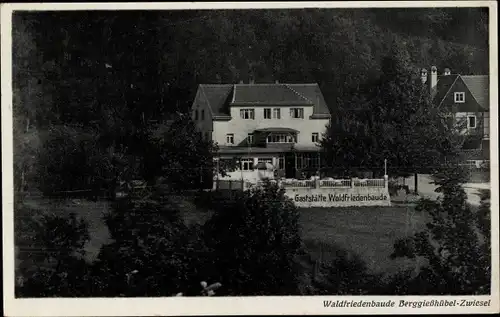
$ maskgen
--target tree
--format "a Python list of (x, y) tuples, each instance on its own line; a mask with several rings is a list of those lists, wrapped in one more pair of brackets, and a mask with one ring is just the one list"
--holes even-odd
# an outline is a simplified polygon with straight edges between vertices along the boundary
[(155, 164), (151, 161), (147, 162), (147, 168), (144, 175), (159, 175), (163, 178), (162, 182), (168, 185), (172, 190), (197, 189), (206, 184), (211, 187), (213, 179), (213, 174), (216, 168), (214, 158), (217, 148), (211, 140), (207, 140), (197, 131), (195, 126), (189, 115), (180, 113), (176, 115), (168, 125), (165, 131), (159, 134), (155, 140), (157, 141), (156, 156), (150, 155), (151, 160), (157, 158), (160, 161)]
[(420, 257), (426, 259), (427, 263), (417, 274), (404, 282), (399, 280), (398, 289), (392, 291), (397, 294), (407, 294), (476, 295), (489, 293), (491, 268), (490, 263), (490, 240), (488, 220), (489, 208), (486, 195), (484, 196), (479, 211), (473, 210), (466, 200), (466, 195), (461, 185), (466, 179), (466, 174), (461, 167), (451, 166), (435, 175), (438, 191), (444, 195), (435, 201), (422, 199), (417, 206), (418, 211), (430, 214), (431, 220), (427, 225), (427, 229), (416, 234), (412, 237), (397, 241), (394, 246), (393, 258), (398, 257), (406, 257), (411, 258)]
[(354, 109), (340, 109), (349, 113), (333, 120), (326, 134), (321, 144), (325, 150), (327, 162), (332, 166), (338, 166), (346, 170), (359, 167), (366, 170), (380, 171), (383, 165), (384, 159), (388, 159), (388, 165), (394, 174), (422, 171), (440, 164), (446, 154), (454, 154), (458, 145), (454, 142), (455, 132), (446, 128), (444, 111), (433, 104), (427, 90), (418, 80), (412, 70), (407, 52), (399, 44), (394, 43), (390, 54), (382, 60), (382, 74), (377, 81), (369, 82), (358, 90), (356, 95), (347, 103), (340, 103), (340, 107), (346, 108), (354, 105)]
[(215, 215), (206, 223), (207, 236), (210, 237), (206, 242), (213, 251), (213, 260), (209, 263), (215, 263), (212, 276), (220, 281), (224, 286), (224, 294), (235, 296), (246, 295), (288, 295), (299, 294), (298, 285), (298, 274), (295, 259), (299, 253), (301, 244), (298, 221), (299, 215), (298, 211), (291, 200), (284, 195), (284, 190), (273, 184), (269, 183), (262, 188), (255, 189), (250, 192), (245, 192), (232, 201), (226, 201), (218, 207)]
[(148, 196), (132, 194), (126, 198), (116, 201), (110, 213), (105, 216), (105, 221), (111, 235), (113, 242), (102, 247), (95, 265), (95, 272), (97, 288), (95, 293), (101, 296), (172, 296), (180, 292), (190, 294), (194, 288), (199, 295), (199, 282), (207, 276), (201, 277), (206, 256), (203, 242), (198, 235), (196, 228), (188, 229), (179, 217), (179, 210), (169, 202), (168, 197), (155, 192)]
[(24, 297), (59, 297), (88, 296), (90, 284), (90, 267), (84, 260), (85, 253), (84, 246), (89, 239), (88, 224), (82, 220), (77, 218), (74, 213), (67, 216), (60, 216), (51, 214), (43, 215), (37, 215), (37, 211), (17, 202), (15, 213), (16, 272), (16, 295)]

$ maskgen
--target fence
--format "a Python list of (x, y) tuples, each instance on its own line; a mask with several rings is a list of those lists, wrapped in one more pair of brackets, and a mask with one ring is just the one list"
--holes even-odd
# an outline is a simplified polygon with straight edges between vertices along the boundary
[[(326, 179), (304, 180), (289, 179), (279, 180), (269, 180), (273, 183), (277, 183), (280, 187), (287, 188), (312, 189), (317, 188), (347, 188), (366, 187), (385, 188), (388, 184), (387, 176), (382, 179)], [(263, 185), (264, 181), (259, 181), (255, 183), (243, 180), (214, 180), (214, 189), (239, 190), (245, 190), (254, 187), (258, 187)]]

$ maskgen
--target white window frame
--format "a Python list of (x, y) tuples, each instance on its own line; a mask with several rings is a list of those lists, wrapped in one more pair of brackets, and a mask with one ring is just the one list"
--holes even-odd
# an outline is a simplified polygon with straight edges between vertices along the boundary
[[(470, 129), (475, 129), (477, 126), (477, 117), (474, 115), (467, 115), (467, 128)], [(474, 118), (474, 126), (471, 126), (470, 123), (470, 118)]]
[(268, 163), (272, 165), (273, 163), (273, 159), (271, 158), (258, 158), (258, 163)]
[(266, 142), (269, 143), (296, 143), (296, 137), (295, 137), (292, 135), (285, 133), (278, 133), (274, 134), (269, 134), (266, 139)]
[(255, 109), (251, 109), (245, 108), (247, 109), (240, 109), (240, 115), (241, 119), (248, 120), (254, 120), (255, 118)]
[(253, 133), (249, 133), (247, 136), (247, 143), (249, 144), (253, 144), (254, 138), (254, 137)]
[(254, 170), (254, 159), (252, 158), (245, 158), (240, 160), (240, 169), (243, 171), (250, 171)]
[(281, 109), (279, 108), (273, 108), (272, 111), (273, 119), (281, 119)]
[(281, 170), (285, 169), (285, 158), (284, 156), (280, 156), (279, 158), (278, 156), (277, 168)]
[(272, 117), (272, 109), (270, 108), (264, 108), (263, 111), (263, 115), (264, 119), (271, 119)]
[(319, 142), (319, 133), (312, 133), (311, 139), (313, 143), (315, 143)]
[(304, 117), (304, 108), (290, 108), (290, 117), (294, 119), (303, 119)]
[(234, 134), (226, 134), (226, 144), (234, 144)]
[(457, 103), (465, 103), (465, 92), (454, 92), (454, 102)]

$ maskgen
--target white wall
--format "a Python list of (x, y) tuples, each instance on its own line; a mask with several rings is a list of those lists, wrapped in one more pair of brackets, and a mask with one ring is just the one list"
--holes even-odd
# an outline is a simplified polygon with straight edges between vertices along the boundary
[(295, 205), (300, 208), (323, 207), (338, 207), (361, 206), (391, 206), (390, 196), (386, 187), (356, 187), (352, 188), (317, 188), (313, 189), (307, 188), (285, 188), (285, 195), (294, 201)]
[[(309, 119), (313, 112), (313, 106), (308, 106), (302, 107), (304, 110), (304, 119), (297, 119), (290, 117), (290, 107), (279, 107), (281, 110), (281, 119), (264, 119), (264, 109), (269, 108), (273, 109), (278, 107), (250, 107), (232, 106), (231, 111), (232, 121), (215, 121), (213, 127), (213, 140), (220, 145), (226, 145), (226, 134), (230, 133), (234, 134), (234, 146), (244, 141), (247, 137), (249, 133), (253, 133), (254, 130), (259, 129), (275, 127), (280, 127), (291, 128), (299, 131), (297, 145), (314, 145), (311, 139), (313, 133), (319, 133), (319, 138), (325, 132), (329, 119)], [(242, 119), (240, 116), (240, 109), (255, 109), (255, 119)]]

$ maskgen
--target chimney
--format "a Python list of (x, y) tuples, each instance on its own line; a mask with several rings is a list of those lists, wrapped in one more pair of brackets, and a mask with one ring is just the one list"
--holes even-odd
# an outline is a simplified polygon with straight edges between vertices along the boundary
[(241, 80), (240, 79), (239, 84), (243, 84), (244, 82), (245, 81)]
[(451, 70), (449, 68), (445, 68), (444, 73), (445, 76), (451, 75)]
[(279, 84), (279, 80), (275, 80), (275, 84)]
[(436, 66), (432, 66), (431, 68), (431, 72), (430, 76), (429, 85), (431, 93), (431, 96), (434, 97), (436, 91), (437, 83), (437, 68)]
[(424, 68), (422, 69), (421, 70), (421, 78), (422, 84), (425, 84), (427, 82), (428, 76), (427, 70)]

